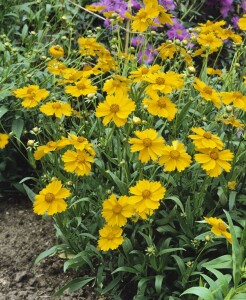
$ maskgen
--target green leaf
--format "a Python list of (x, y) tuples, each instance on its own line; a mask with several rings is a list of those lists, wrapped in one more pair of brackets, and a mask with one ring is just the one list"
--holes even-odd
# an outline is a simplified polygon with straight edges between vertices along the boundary
[(124, 266), (120, 267), (119, 267), (112, 272), (112, 274), (119, 272), (133, 273), (136, 274), (138, 273), (138, 269), (137, 271), (135, 268)]
[(61, 246), (58, 245), (54, 246), (51, 248), (47, 250), (46, 250), (40, 254), (38, 256), (34, 262), (34, 265), (36, 265), (43, 259), (51, 255), (53, 255), (61, 248), (59, 247)]
[(12, 129), (10, 129), (14, 132), (17, 139), (20, 139), (23, 129), (24, 125), (24, 121), (21, 119), (15, 119), (14, 121), (13, 119), (12, 125)]
[(77, 278), (73, 280), (72, 280), (65, 285), (54, 294), (55, 297), (57, 297), (61, 296), (66, 289), (69, 289), (70, 292), (73, 292), (83, 287), (96, 278), (94, 277), (79, 277), (81, 278)]
[(110, 171), (107, 171), (107, 172), (110, 176), (119, 189), (120, 193), (124, 195), (127, 194), (128, 191), (127, 188), (126, 184), (119, 179), (115, 174)]
[(22, 38), (22, 42), (24, 42), (27, 36), (28, 32), (28, 28), (27, 24), (25, 24), (22, 29), (21, 38)]
[(208, 289), (204, 287), (193, 287), (186, 290), (186, 291), (181, 294), (181, 296), (185, 295), (186, 294), (193, 294), (198, 296), (205, 300), (214, 300), (214, 297), (211, 291)]
[(157, 293), (160, 294), (161, 292), (162, 285), (164, 277), (163, 275), (156, 275), (155, 278), (155, 288)]
[(0, 120), (2, 116), (7, 112), (8, 112), (8, 108), (5, 106), (1, 106), (0, 109)]
[(224, 255), (222, 256), (217, 258), (209, 261), (210, 262), (203, 263), (202, 267), (208, 268), (219, 269), (231, 269), (232, 267), (232, 256), (230, 255)]
[(159, 256), (169, 253), (177, 251), (183, 251), (181, 250), (185, 251), (185, 249), (183, 248), (172, 248), (168, 249), (165, 249), (159, 252), (158, 255)]
[(237, 192), (235, 191), (231, 191), (229, 197), (229, 210), (231, 211), (233, 208), (235, 203)]
[(171, 200), (175, 202), (179, 207), (181, 209), (182, 213), (185, 213), (184, 207), (182, 203), (178, 197), (176, 196), (170, 196), (164, 199), (167, 200)]
[(242, 260), (243, 260), (241, 251), (239, 243), (237, 239), (236, 234), (232, 220), (228, 212), (224, 210), (225, 213), (229, 224), (229, 227), (232, 239), (232, 257), (233, 273), (234, 287), (236, 288), (238, 285), (240, 281), (241, 277), (241, 273), (240, 269), (242, 264)]
[(34, 202), (36, 194), (26, 185), (24, 183), (22, 184), (24, 188), (29, 199), (33, 202)]
[(118, 276), (112, 280), (101, 292), (101, 294), (105, 294), (109, 292), (111, 290), (120, 282), (121, 278), (121, 276)]

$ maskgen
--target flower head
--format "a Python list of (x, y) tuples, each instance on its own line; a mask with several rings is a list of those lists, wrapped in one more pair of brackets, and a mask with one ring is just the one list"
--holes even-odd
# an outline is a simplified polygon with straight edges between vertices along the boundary
[(50, 61), (49, 61), (47, 65), (48, 65), (47, 70), (50, 72), (55, 75), (61, 75), (62, 73), (66, 68), (66, 66), (61, 62), (55, 59), (54, 59)]
[(227, 162), (232, 160), (234, 156), (230, 151), (231, 150), (220, 150), (217, 148), (212, 149), (210, 148), (206, 148), (204, 149), (200, 149), (198, 150), (202, 153), (198, 154), (195, 154), (195, 159), (198, 163), (202, 164), (201, 168), (202, 167), (210, 177), (215, 177), (219, 176), (222, 172), (224, 170), (227, 172), (229, 172), (231, 168), (231, 165)]
[(194, 144), (197, 149), (205, 148), (209, 148), (214, 149), (212, 148), (217, 148), (220, 150), (222, 149), (224, 145), (222, 141), (221, 141), (219, 137), (211, 133), (206, 131), (201, 128), (192, 128), (191, 130), (197, 134), (193, 135), (189, 135), (188, 137), (192, 139)]
[(152, 95), (152, 99), (144, 99), (143, 102), (147, 107), (148, 112), (153, 115), (166, 118), (168, 121), (172, 121), (174, 118), (176, 114), (177, 110), (176, 105), (166, 96), (158, 96), (158, 94), (157, 93)]
[(231, 234), (228, 232), (227, 231), (228, 226), (224, 223), (222, 219), (214, 217), (209, 217), (211, 218), (204, 217), (205, 221), (210, 225), (212, 226), (211, 231), (213, 233), (217, 236), (224, 236), (230, 244), (232, 241)]
[(236, 190), (235, 189), (237, 185), (237, 182), (235, 181), (229, 181), (227, 184), (228, 189), (232, 190)]
[(70, 196), (70, 191), (67, 189), (62, 187), (62, 182), (58, 180), (54, 180), (56, 181), (53, 181), (49, 184), (35, 196), (35, 199), (33, 207), (34, 207), (34, 212), (39, 215), (43, 215), (46, 211), (49, 215), (54, 215), (54, 214), (62, 212), (66, 210), (67, 205), (63, 198), (65, 198)]
[(71, 116), (72, 112), (72, 108), (71, 107), (68, 103), (65, 103), (58, 101), (54, 102), (49, 102), (45, 104), (40, 107), (40, 111), (46, 115), (50, 116), (54, 115), (58, 118), (60, 118), (64, 115), (65, 116)]
[(64, 52), (63, 48), (58, 45), (50, 47), (49, 52), (52, 56), (56, 58), (60, 58), (64, 56)]
[(36, 106), (40, 101), (45, 99), (48, 97), (49, 93), (48, 91), (44, 89), (40, 89), (39, 86), (35, 85), (27, 85), (29, 86), (14, 90), (11, 92), (18, 98), (24, 99), (21, 104), (22, 104), (23, 107), (28, 108), (32, 108)]
[(106, 125), (112, 120), (118, 127), (123, 126), (127, 121), (127, 119), (130, 113), (134, 111), (136, 106), (134, 102), (126, 95), (122, 94), (118, 94), (116, 95), (108, 95), (103, 103), (100, 103), (97, 108), (95, 114), (97, 118), (103, 117), (103, 124)]
[(91, 82), (91, 80), (86, 78), (82, 78), (82, 79), (76, 82), (74, 86), (66, 86), (65, 88), (65, 92), (75, 97), (79, 97), (82, 95), (95, 94), (97, 90), (97, 87), (92, 85)]
[(64, 169), (68, 172), (73, 172), (80, 176), (89, 175), (89, 174), (91, 170), (91, 164), (94, 160), (92, 156), (87, 153), (86, 151), (79, 151), (81, 150), (75, 151), (67, 150), (62, 156), (62, 160), (64, 163)]
[(7, 144), (8, 144), (9, 136), (8, 134), (4, 134), (0, 133), (0, 149), (4, 149)]
[(135, 131), (135, 136), (136, 134), (137, 138), (130, 138), (129, 143), (132, 144), (131, 147), (131, 152), (138, 152), (139, 150), (139, 158), (141, 162), (146, 163), (151, 159), (155, 161), (158, 159), (158, 156), (162, 155), (164, 150), (164, 140), (162, 137), (158, 137), (158, 133), (156, 130), (152, 129), (147, 129), (143, 131)]
[(98, 246), (100, 250), (105, 251), (117, 249), (123, 242), (124, 240), (122, 234), (123, 231), (122, 230), (119, 226), (111, 226), (107, 224), (103, 227), (103, 228), (99, 230), (100, 237), (98, 241)]
[(148, 215), (148, 214), (153, 213), (153, 210), (157, 209), (160, 205), (160, 199), (161, 201), (164, 197), (166, 190), (161, 184), (160, 182), (151, 182), (147, 180), (140, 180), (136, 185), (130, 188), (130, 193), (134, 195), (129, 197), (130, 203), (135, 206), (135, 209), (137, 213), (141, 213), (143, 212)]
[(166, 171), (170, 172), (175, 170), (176, 169), (180, 172), (184, 170), (185, 168), (189, 167), (192, 161), (190, 155), (186, 153), (186, 151), (184, 145), (177, 140), (176, 140), (172, 142), (172, 146), (166, 145), (164, 149), (163, 155), (159, 158), (159, 162), (160, 164), (164, 164), (165, 170)]
[(103, 206), (102, 215), (108, 224), (112, 226), (116, 225), (120, 227), (124, 226), (126, 223), (128, 218), (132, 216), (134, 211), (133, 206), (130, 204), (129, 197), (125, 196), (121, 196), (118, 200), (114, 194), (112, 194), (108, 199), (103, 202)]

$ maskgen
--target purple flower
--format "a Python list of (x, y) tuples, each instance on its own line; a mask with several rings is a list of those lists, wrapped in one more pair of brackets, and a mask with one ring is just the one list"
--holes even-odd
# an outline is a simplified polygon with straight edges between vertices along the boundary
[(165, 9), (169, 10), (173, 10), (175, 9), (175, 5), (173, 0), (159, 0), (159, 2)]
[(131, 41), (132, 46), (137, 47), (141, 46), (143, 44), (144, 40), (144, 38), (139, 36), (135, 36), (137, 37), (133, 37)]
[(172, 25), (168, 25), (168, 27), (170, 27), (167, 31), (167, 35), (169, 39), (178, 39), (182, 41), (182, 40), (186, 38), (188, 39), (190, 38), (190, 34), (188, 32), (184, 27), (179, 21), (177, 18), (174, 18), (172, 19), (173, 23)]
[(233, 10), (233, 0), (220, 0), (220, 6), (221, 4), (220, 12), (223, 17), (229, 16), (228, 15), (228, 13)]
[(150, 46), (149, 44), (145, 50), (141, 50), (138, 54), (138, 63), (141, 64), (143, 63), (148, 64), (152, 64), (156, 55), (158, 54), (151, 45)]
[(234, 16), (233, 18), (232, 16), (231, 22), (234, 28), (240, 28), (238, 27), (238, 23), (239, 17), (238, 16)]
[(246, 12), (246, 0), (242, 0), (241, 3), (241, 5), (243, 12)]

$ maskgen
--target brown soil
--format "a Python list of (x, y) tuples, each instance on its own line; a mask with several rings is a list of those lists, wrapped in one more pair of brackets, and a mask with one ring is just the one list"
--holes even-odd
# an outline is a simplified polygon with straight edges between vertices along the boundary
[[(32, 212), (32, 203), (28, 200), (21, 200), (18, 198), (6, 200), (0, 197), (0, 292), (0, 300), (20, 300), (25, 299), (29, 300), (58, 299), (53, 297), (54, 293), (67, 282), (80, 275), (71, 271), (63, 272), (63, 265), (64, 261), (57, 256), (48, 257), (42, 261), (36, 266), (33, 264), (37, 256), (45, 250), (55, 245), (55, 234), (53, 226), (52, 219), (48, 218), (44, 220)], [(68, 300), (75, 299), (86, 299), (88, 300), (105, 299), (99, 296), (88, 287), (84, 289), (76, 293), (70, 294), (66, 291), (60, 299)]]

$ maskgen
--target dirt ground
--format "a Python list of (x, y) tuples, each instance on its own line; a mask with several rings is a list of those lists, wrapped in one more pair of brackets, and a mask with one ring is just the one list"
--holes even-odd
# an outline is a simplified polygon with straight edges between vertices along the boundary
[(97, 300), (105, 298), (99, 296), (88, 287), (77, 293), (71, 294), (65, 291), (64, 296), (55, 299), (52, 295), (68, 281), (80, 276), (71, 271), (63, 272), (63, 260), (56, 256), (50, 257), (43, 260), (36, 266), (32, 265), (38, 254), (55, 245), (54, 237), (55, 236), (51, 218), (44, 220), (32, 212), (32, 205), (30, 201), (17, 198), (9, 199), (0, 198), (0, 300), (26, 300), (60, 299), (65, 300), (78, 299)]

